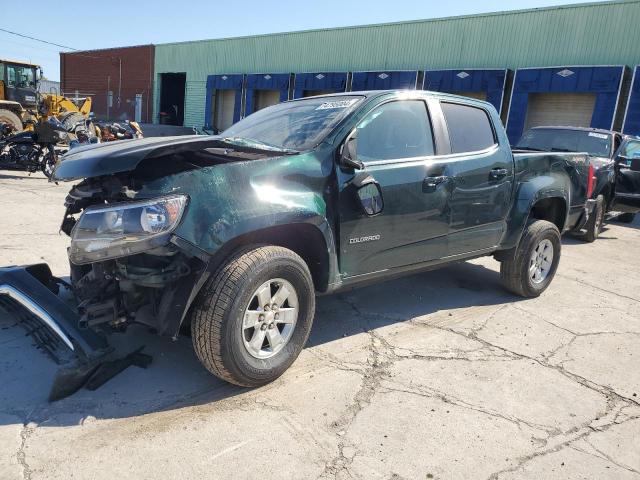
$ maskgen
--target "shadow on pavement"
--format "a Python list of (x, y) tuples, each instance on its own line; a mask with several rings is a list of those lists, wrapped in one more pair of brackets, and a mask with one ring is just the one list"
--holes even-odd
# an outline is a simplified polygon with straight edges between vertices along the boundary
[[(109, 340), (120, 351), (126, 353), (145, 344), (145, 352), (153, 355), (153, 362), (147, 370), (130, 367), (94, 392), (82, 390), (68, 398), (49, 404), (46, 399), (57, 366), (41, 352), (34, 348), (22, 329), (4, 313), (0, 315), (0, 412), (11, 416), (0, 415), (0, 422), (35, 421), (44, 426), (76, 425), (89, 415), (98, 418), (128, 418), (154, 412), (210, 403), (248, 391), (221, 381), (210, 374), (200, 365), (192, 348), (190, 338), (184, 336), (175, 341), (154, 335), (141, 326), (134, 326), (125, 334), (113, 334)], [(501, 288), (497, 272), (476, 264), (462, 263), (442, 269), (415, 275), (332, 296), (318, 297), (316, 318), (307, 349), (366, 331), (405, 321), (445, 309), (452, 310), (473, 306), (498, 305), (519, 300)]]

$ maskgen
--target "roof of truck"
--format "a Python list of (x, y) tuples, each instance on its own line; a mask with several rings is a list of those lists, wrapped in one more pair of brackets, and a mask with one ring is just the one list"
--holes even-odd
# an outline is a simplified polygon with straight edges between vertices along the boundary
[(7, 59), (0, 58), (0, 63), (15, 64), (26, 66), (28, 66), (38, 68), (39, 66), (38, 64), (34, 64), (26, 61), (17, 60)]

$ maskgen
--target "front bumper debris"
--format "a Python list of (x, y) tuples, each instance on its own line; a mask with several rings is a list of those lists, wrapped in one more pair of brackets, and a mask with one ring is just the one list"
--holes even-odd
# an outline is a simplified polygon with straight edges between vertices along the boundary
[(115, 359), (111, 348), (104, 337), (90, 330), (78, 328), (80, 316), (70, 305), (57, 295), (59, 286), (63, 282), (54, 277), (46, 264), (0, 268), (0, 306), (16, 317), (19, 323), (35, 341), (38, 347), (47, 353), (60, 367), (50, 391), (49, 400), (54, 401), (72, 394), (87, 384), (94, 390), (130, 364), (146, 367), (150, 361), (149, 357), (137, 351), (121, 359)]

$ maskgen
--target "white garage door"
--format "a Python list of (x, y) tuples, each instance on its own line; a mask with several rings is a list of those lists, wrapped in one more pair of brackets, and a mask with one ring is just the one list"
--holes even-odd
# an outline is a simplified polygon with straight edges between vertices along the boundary
[(537, 126), (565, 126), (586, 127), (590, 126), (596, 100), (596, 94), (580, 93), (539, 93), (529, 95), (529, 101), (525, 124), (525, 130)]
[(273, 105), (280, 103), (280, 92), (277, 90), (256, 90), (255, 95), (254, 112)]
[(214, 98), (212, 99), (214, 104), (213, 113), (213, 126), (220, 131), (223, 131), (230, 127), (233, 123), (235, 103), (235, 97), (236, 91), (231, 89), (221, 89), (215, 91)]

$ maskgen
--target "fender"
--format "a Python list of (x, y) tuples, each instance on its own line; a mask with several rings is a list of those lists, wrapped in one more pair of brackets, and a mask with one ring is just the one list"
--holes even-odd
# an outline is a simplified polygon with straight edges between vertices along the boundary
[(566, 226), (573, 198), (575, 202), (584, 205), (584, 201), (579, 201), (585, 194), (580, 191), (581, 185), (581, 174), (578, 170), (583, 166), (580, 160), (585, 160), (585, 155), (576, 155), (577, 159), (570, 159), (566, 155), (562, 156), (549, 154), (527, 154), (523, 155), (515, 154), (516, 171), (514, 203), (507, 219), (507, 228), (501, 243), (501, 249), (510, 249), (517, 246), (531, 215), (532, 210), (535, 204), (542, 200), (549, 199), (557, 199), (563, 202), (564, 208), (564, 214), (559, 227), (562, 233)]

